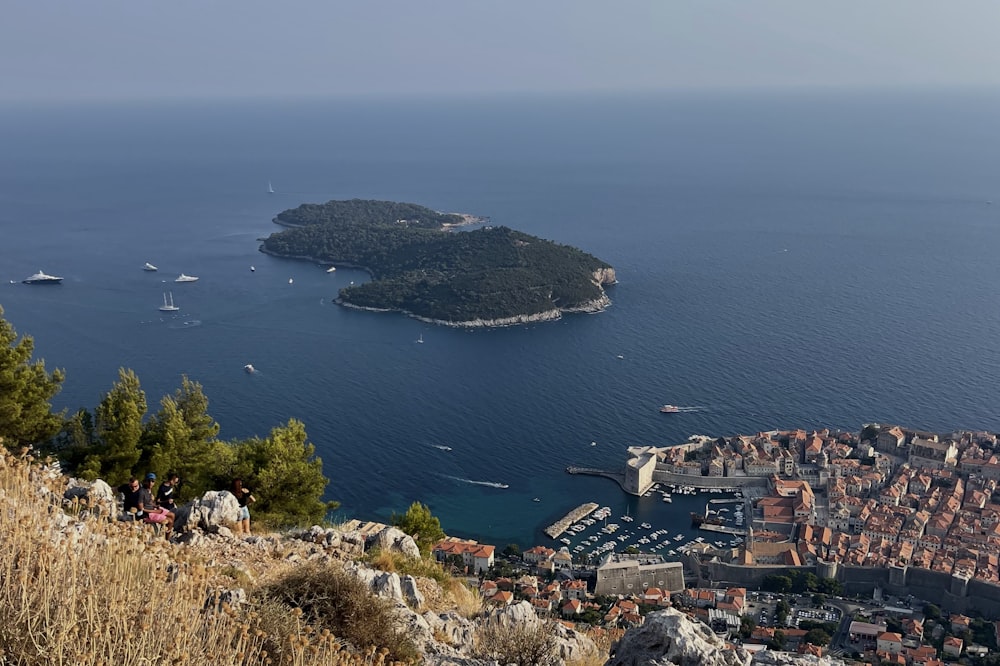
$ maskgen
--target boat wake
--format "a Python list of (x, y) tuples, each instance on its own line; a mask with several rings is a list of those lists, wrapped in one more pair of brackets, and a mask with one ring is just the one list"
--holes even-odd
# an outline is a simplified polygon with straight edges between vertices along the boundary
[(680, 413), (693, 413), (707, 411), (707, 408), (703, 406), (678, 406), (677, 408)]
[(451, 476), (447, 476), (445, 477), (458, 482), (489, 487), (501, 489), (505, 489), (510, 488), (508, 484), (498, 482), (474, 480)]

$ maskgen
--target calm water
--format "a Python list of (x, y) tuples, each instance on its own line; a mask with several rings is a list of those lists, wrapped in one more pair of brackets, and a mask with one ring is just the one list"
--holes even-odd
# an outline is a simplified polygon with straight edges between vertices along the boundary
[[(58, 407), (95, 406), (123, 366), (137, 370), (152, 406), (186, 374), (203, 384), (225, 438), (261, 435), (292, 416), (305, 421), (345, 515), (382, 520), (417, 499), (427, 502), (451, 533), (529, 545), (544, 525), (582, 501), (594, 500), (676, 531), (698, 500), (628, 500), (610, 481), (566, 476), (565, 465), (618, 466), (628, 444), (674, 444), (694, 433), (718, 435), (780, 427), (845, 427), (878, 420), (940, 430), (969, 426), (1000, 430), (995, 380), (1000, 362), (997, 259), (1000, 239), (1000, 95), (915, 93), (906, 95), (729, 96), (195, 104), (0, 110), (0, 304), (19, 331), (35, 336), (37, 355), (68, 373)], [(581, 247), (617, 267), (610, 311), (536, 326), (469, 332), (432, 327), (397, 315), (353, 312), (329, 305), (338, 288), (365, 275), (261, 256), (256, 239), (275, 231), (272, 216), (301, 202), (355, 197), (413, 201), (441, 210), (490, 215), (495, 222)], [(28, 288), (19, 281), (39, 269), (67, 278), (59, 288)], [(169, 289), (181, 312), (164, 319), (156, 309)], [(698, 409), (669, 417), (656, 412), (664, 401)], [(180, 271), (202, 278), (195, 284), (173, 284)], [(141, 272), (146, 260), (160, 266), (160, 273)]]

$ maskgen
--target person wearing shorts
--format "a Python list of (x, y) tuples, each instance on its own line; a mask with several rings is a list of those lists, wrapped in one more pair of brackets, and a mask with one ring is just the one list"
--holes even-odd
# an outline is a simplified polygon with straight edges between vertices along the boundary
[(174, 520), (174, 514), (166, 509), (157, 506), (154, 500), (152, 488), (157, 476), (154, 473), (147, 474), (140, 491), (139, 502), (139, 514), (144, 522), (148, 524), (158, 524), (163, 525), (168, 532), (172, 529)]
[(236, 498), (239, 504), (239, 517), (237, 523), (237, 534), (251, 534), (249, 504), (256, 501), (250, 489), (243, 486), (242, 478), (235, 478), (232, 482), (230, 491)]

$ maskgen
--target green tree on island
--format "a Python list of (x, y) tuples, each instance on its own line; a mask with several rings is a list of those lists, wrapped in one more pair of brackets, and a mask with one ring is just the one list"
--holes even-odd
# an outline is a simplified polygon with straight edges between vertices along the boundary
[(413, 536), (423, 555), (428, 555), (434, 544), (444, 538), (445, 534), (441, 527), (439, 519), (431, 514), (429, 507), (419, 502), (413, 502), (408, 509), (405, 514), (400, 515), (393, 513), (390, 522), (407, 534)]
[(59, 432), (64, 415), (52, 413), (50, 401), (59, 391), (64, 380), (64, 372), (58, 369), (48, 373), (42, 360), (31, 361), (34, 349), (34, 340), (29, 336), (23, 336), (19, 339), (13, 326), (2, 317), (4, 311), (0, 306), (0, 437), (8, 448), (13, 449), (45, 442)]

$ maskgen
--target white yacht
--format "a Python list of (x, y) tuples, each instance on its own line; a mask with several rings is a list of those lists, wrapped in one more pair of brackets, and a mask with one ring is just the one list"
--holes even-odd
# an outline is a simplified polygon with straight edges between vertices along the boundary
[(194, 276), (189, 276), (182, 273), (173, 281), (178, 282), (194, 282), (199, 280), (199, 278)]
[(331, 266), (325, 271), (328, 273), (332, 273), (336, 272), (336, 268), (335, 266)]
[(256, 372), (256, 371), (255, 367), (251, 364), (246, 364), (244, 367), (245, 372), (249, 373), (247, 374), (252, 374)]
[(150, 263), (146, 262), (143, 267), (143, 270), (149, 272), (153, 272), (158, 271), (158, 268)]
[(63, 279), (62, 277), (53, 276), (45, 274), (41, 269), (39, 272), (21, 281), (25, 284), (38, 284), (42, 285), (51, 284), (60, 284)]

